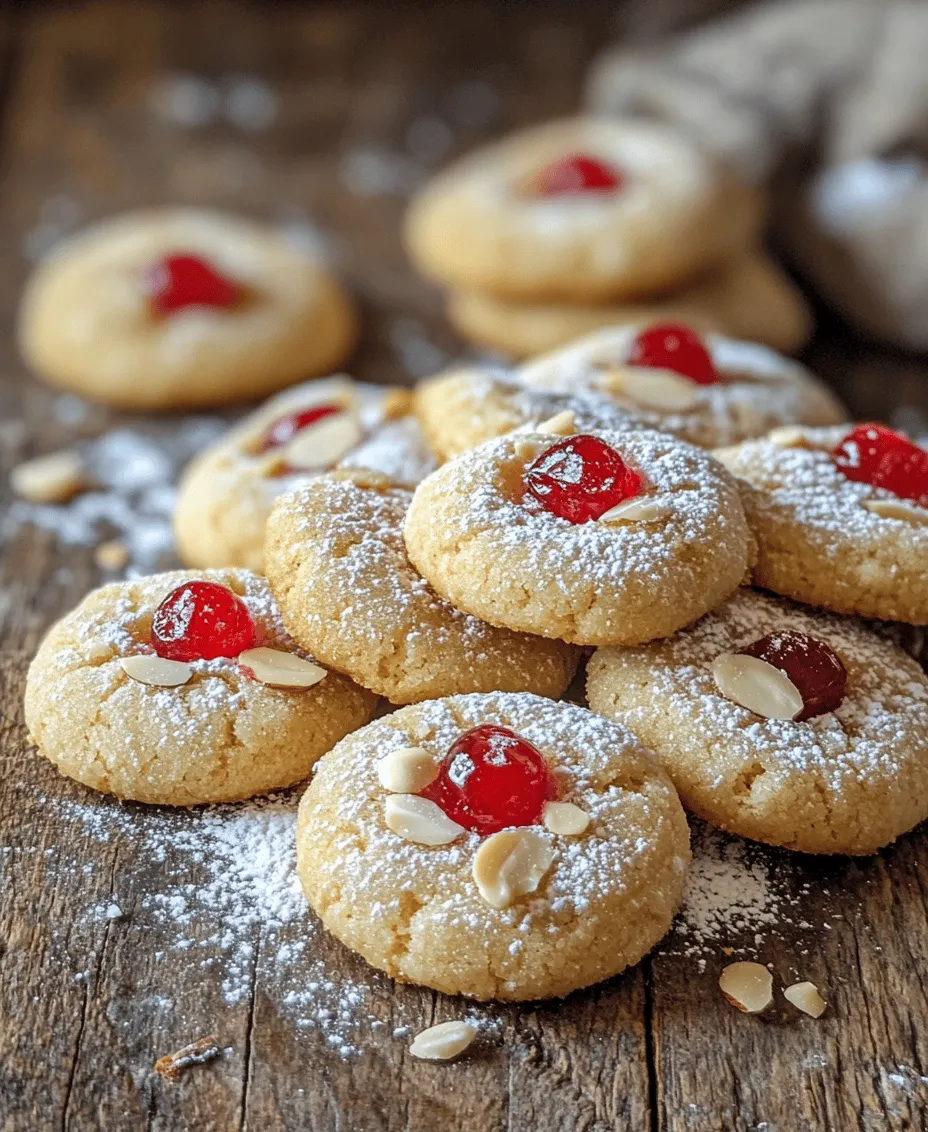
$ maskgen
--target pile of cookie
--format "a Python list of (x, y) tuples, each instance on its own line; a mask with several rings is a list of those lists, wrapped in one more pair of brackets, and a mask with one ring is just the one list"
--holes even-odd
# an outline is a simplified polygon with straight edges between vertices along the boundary
[(459, 160), (433, 179), (413, 200), (405, 225), (406, 249), (420, 272), (447, 289), (447, 317), (465, 339), (518, 359), (552, 349), (593, 330), (618, 323), (682, 321), (696, 328), (762, 342), (790, 354), (806, 343), (811, 331), (811, 315), (800, 293), (760, 245), (764, 200), (677, 130), (653, 121), (586, 117), (557, 120), (519, 132)]
[[(654, 319), (615, 325), (513, 369), (456, 370), (423, 382), (413, 393), (330, 378), (287, 388), (197, 458), (182, 479), (176, 515), (177, 549), (190, 569), (104, 585), (49, 631), (28, 672), (24, 715), (38, 751), (79, 783), (129, 800), (183, 806), (238, 800), (312, 779), (298, 808), (298, 868), (308, 899), (330, 932), (392, 977), (483, 999), (520, 1000), (562, 995), (622, 971), (663, 937), (680, 902), (690, 851), (684, 807), (725, 830), (801, 852), (871, 854), (928, 816), (928, 680), (914, 659), (859, 618), (928, 624), (928, 452), (883, 425), (849, 423), (839, 402), (801, 366), (763, 346)], [(124, 369), (100, 370), (100, 382), (122, 379), (126, 404), (144, 366), (160, 367), (188, 403), (216, 396), (216, 384), (194, 389), (197, 354), (212, 334), (234, 352), (239, 317), (281, 334), (260, 284), (266, 265), (254, 241), (205, 237), (194, 218), (156, 216), (145, 236), (114, 223), (44, 265), (28, 296), (22, 341), (45, 375), (64, 384), (89, 360), (97, 327), (125, 319)], [(62, 316), (63, 294), (77, 285), (96, 303), (98, 323)], [(652, 263), (649, 287), (707, 260), (708, 248), (686, 247), (687, 262)], [(589, 708), (564, 697), (584, 660)], [(40, 329), (57, 308), (58, 344)], [(259, 363), (246, 347), (228, 372)], [(560, 275), (559, 259), (523, 271)], [(266, 385), (287, 383), (281, 364)], [(149, 304), (142, 329), (128, 325)]]

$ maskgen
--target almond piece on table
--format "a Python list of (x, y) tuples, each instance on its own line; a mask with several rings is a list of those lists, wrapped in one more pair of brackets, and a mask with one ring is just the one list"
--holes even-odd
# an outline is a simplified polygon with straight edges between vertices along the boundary
[(406, 747), (391, 752), (379, 762), (377, 768), (378, 778), (382, 786), (393, 793), (402, 794), (416, 794), (430, 784), (438, 776), (438, 765), (430, 753), (422, 747)]
[(591, 822), (590, 815), (573, 803), (550, 801), (545, 806), (543, 816), (543, 822), (546, 829), (555, 834), (567, 836), (575, 836), (585, 832)]
[(407, 840), (427, 846), (436, 846), (448, 844), (465, 832), (464, 828), (449, 818), (437, 804), (428, 799), (409, 793), (389, 795), (385, 801), (384, 811), (386, 824), (391, 830)]
[(185, 684), (189, 681), (193, 673), (192, 667), (187, 663), (173, 660), (150, 654), (139, 654), (121, 658), (119, 663), (125, 672), (134, 680), (151, 686), (176, 687)]
[(419, 1033), (410, 1045), (410, 1053), (419, 1059), (436, 1060), (448, 1060), (457, 1056), (470, 1046), (477, 1033), (477, 1028), (471, 1024), (458, 1019), (435, 1025)]
[(814, 1018), (820, 1017), (828, 1006), (815, 985), (807, 980), (792, 985), (784, 989), (783, 993), (785, 998), (800, 1011)]
[(550, 841), (543, 833), (527, 828), (519, 828), (495, 833), (482, 842), (474, 857), (472, 872), (481, 897), (494, 908), (501, 909), (508, 907), (524, 895), (534, 892), (553, 862), (554, 852)]
[(327, 674), (327, 670), (312, 662), (293, 653), (266, 647), (260, 647), (243, 651), (238, 658), (239, 665), (247, 669), (261, 683), (280, 688), (309, 688), (319, 683)]
[(36, 504), (48, 504), (65, 503), (89, 486), (86, 470), (81, 458), (74, 451), (65, 450), (23, 462), (12, 470), (10, 480), (13, 491), (27, 501)]
[(760, 716), (770, 719), (791, 720), (803, 710), (804, 702), (800, 692), (783, 671), (759, 658), (739, 653), (731, 653), (717, 656), (712, 664), (712, 673), (719, 691), (727, 698)]
[(719, 978), (719, 986), (726, 999), (735, 1007), (745, 1013), (760, 1013), (770, 1005), (773, 997), (773, 982), (771, 972), (760, 963), (743, 961), (728, 965), (722, 971)]
[(300, 430), (292, 440), (280, 450), (280, 456), (284, 463), (291, 468), (303, 470), (320, 470), (333, 466), (363, 439), (363, 431), (354, 413), (345, 412), (322, 418), (318, 422)]
[(645, 522), (654, 521), (665, 517), (669, 511), (664, 501), (646, 497), (639, 497), (625, 500), (608, 510), (599, 517), (598, 522), (606, 524), (618, 524), (626, 522)]

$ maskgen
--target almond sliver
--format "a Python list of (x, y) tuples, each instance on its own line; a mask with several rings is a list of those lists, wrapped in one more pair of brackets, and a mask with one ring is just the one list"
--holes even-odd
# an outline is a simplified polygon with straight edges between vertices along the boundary
[(662, 500), (646, 497), (628, 499), (611, 508), (598, 518), (598, 522), (606, 524), (618, 524), (628, 522), (644, 522), (655, 521), (665, 517), (668, 512), (667, 504)]
[(438, 1024), (420, 1032), (411, 1043), (409, 1051), (414, 1057), (431, 1060), (448, 1060), (457, 1056), (471, 1045), (477, 1033), (477, 1027), (459, 1019)]
[(735, 1007), (745, 1013), (760, 1013), (770, 1005), (773, 997), (772, 985), (773, 981), (770, 971), (760, 963), (752, 962), (736, 962), (725, 967), (719, 976), (719, 986), (726, 999)]
[(572, 802), (547, 802), (544, 809), (543, 820), (546, 829), (553, 833), (564, 836), (576, 836), (583, 833), (590, 825), (590, 815)]
[(907, 522), (917, 525), (923, 525), (928, 524), (928, 509), (921, 507), (914, 503), (902, 500), (886, 499), (865, 499), (862, 504), (865, 509), (881, 517)]
[(384, 807), (385, 822), (392, 831), (405, 839), (422, 845), (435, 846), (449, 844), (464, 832), (464, 828), (448, 817), (437, 804), (428, 799), (409, 793), (388, 795)]
[(422, 747), (406, 747), (393, 751), (380, 760), (377, 767), (378, 778), (382, 786), (393, 793), (404, 794), (416, 794), (430, 784), (438, 775), (438, 765), (430, 753)]
[(792, 720), (803, 710), (804, 702), (800, 692), (784, 672), (760, 658), (738, 653), (717, 656), (712, 664), (712, 673), (718, 689), (725, 697), (760, 716), (770, 719)]
[(259, 682), (275, 687), (286, 688), (309, 688), (321, 682), (327, 674), (327, 670), (312, 662), (293, 653), (266, 647), (259, 647), (242, 652), (237, 659), (241, 666), (248, 669)]
[(171, 687), (181, 686), (190, 680), (193, 670), (189, 664), (149, 654), (140, 654), (120, 658), (119, 662), (124, 671), (133, 679), (141, 683), (154, 686)]
[(692, 407), (698, 399), (699, 389), (697, 384), (669, 370), (643, 367), (615, 367), (608, 372), (605, 382), (608, 389), (616, 395), (627, 397), (639, 406), (663, 412), (681, 411)]
[(526, 828), (518, 828), (495, 833), (482, 842), (474, 857), (472, 872), (481, 897), (494, 908), (503, 909), (515, 903), (521, 896), (533, 893), (553, 862), (554, 852), (549, 838), (539, 831)]
[(356, 416), (348, 411), (325, 417), (302, 429), (280, 451), (281, 460), (290, 467), (302, 470), (319, 470), (333, 466), (363, 439), (363, 432)]
[(544, 434), (565, 435), (573, 435), (576, 431), (576, 419), (573, 410), (565, 410), (538, 424), (534, 431)]

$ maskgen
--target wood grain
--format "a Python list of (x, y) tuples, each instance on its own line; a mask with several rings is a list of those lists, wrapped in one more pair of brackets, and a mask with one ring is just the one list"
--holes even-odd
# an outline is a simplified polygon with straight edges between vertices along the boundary
[[(457, 1016), (462, 1003), (385, 980), (316, 930), (296, 985), (323, 969), (331, 980), (369, 987), (360, 1053), (344, 1058), (319, 1029), (298, 1030), (282, 1004), (294, 985), (281, 976), (280, 951), (307, 928), (289, 923), (274, 938), (256, 928), (246, 943), (249, 993), (229, 1005), (220, 968), (203, 969), (196, 957), (216, 929), (207, 916), (190, 926), (189, 962), (176, 952), (176, 926), (151, 914), (148, 896), (202, 876), (199, 864), (169, 838), (159, 858), (145, 833), (154, 821), (183, 832), (199, 819), (94, 799), (33, 757), (20, 719), (25, 667), (43, 629), (100, 579), (89, 548), (60, 549), (51, 536), (26, 527), (0, 550), (0, 1128), (10, 1132), (45, 1129), (437, 1130), (775, 1132), (925, 1128), (928, 1075), (924, 973), (927, 957), (925, 835), (920, 832), (869, 862), (820, 862), (757, 850), (766, 867), (785, 877), (795, 923), (765, 937), (761, 952), (783, 982), (809, 977), (825, 989), (830, 1011), (817, 1023), (781, 1006), (763, 1019), (740, 1016), (723, 1002), (715, 982), (726, 956), (710, 952), (703, 971), (674, 941), (627, 975), (560, 1003), (490, 1009), (497, 1024), (469, 1059), (451, 1067), (413, 1062), (394, 1030)], [(15, 302), (27, 270), (24, 242), (56, 195), (76, 203), (82, 222), (134, 205), (168, 201), (216, 205), (275, 219), (313, 221), (365, 308), (365, 334), (354, 372), (369, 380), (403, 382), (462, 349), (441, 318), (440, 301), (406, 266), (397, 234), (406, 188), (429, 169), (444, 141), (440, 123), (453, 123), (446, 156), (514, 126), (577, 106), (584, 67), (614, 19), (613, 5), (601, 3), (265, 6), (241, 3), (141, 4), (105, 0), (78, 8), (36, 8), (0, 22), (0, 61), (6, 73), (0, 220), (0, 406), (2, 474), (26, 454), (57, 448), (75, 435), (52, 412), (54, 396), (23, 373), (13, 343)], [(861, 414), (883, 416), (905, 404), (928, 412), (925, 361), (874, 349), (826, 317), (810, 357)], [(152, 111), (152, 93), (165, 78), (185, 72), (215, 81), (237, 73), (261, 77), (280, 98), (270, 127), (251, 133), (223, 123), (183, 130)], [(228, 1052), (171, 1084), (152, 1074), (156, 1057), (211, 1032)], [(96, 408), (79, 428), (91, 436), (125, 420)], [(625, 26), (652, 30), (654, 5), (624, 10)], [(177, 427), (168, 419), (133, 423), (156, 433)], [(74, 820), (74, 804), (101, 816), (98, 824)], [(121, 911), (114, 919), (87, 913), (112, 904)]]

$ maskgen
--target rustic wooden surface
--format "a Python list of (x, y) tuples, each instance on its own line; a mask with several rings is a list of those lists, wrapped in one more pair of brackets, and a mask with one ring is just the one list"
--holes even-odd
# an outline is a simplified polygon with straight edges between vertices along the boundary
[[(760, 948), (781, 979), (810, 978), (826, 989), (830, 1011), (817, 1023), (780, 1009), (762, 1018), (741, 1017), (721, 1000), (715, 980), (725, 958), (717, 948), (703, 971), (671, 947), (620, 978), (559, 1004), (489, 1010), (499, 1027), (469, 1059), (452, 1067), (414, 1063), (392, 1031), (398, 1023), (416, 1028), (461, 1012), (460, 1003), (381, 979), (329, 939), (318, 938), (313, 956), (334, 980), (372, 984), (372, 1009), (382, 1024), (365, 1029), (358, 1054), (345, 1058), (315, 1030), (297, 1031), (282, 1006), (274, 945), (254, 931), (249, 994), (231, 1008), (222, 998), (220, 974), (165, 948), (168, 927), (144, 916), (144, 898), (186, 875), (183, 849), (169, 847), (160, 861), (143, 851), (145, 822), (195, 822), (126, 806), (117, 836), (107, 841), (63, 814), (69, 803), (108, 808), (34, 758), (26, 743), (19, 709), (26, 662), (46, 625), (100, 579), (89, 548), (58, 549), (52, 537), (26, 527), (0, 549), (0, 1130), (105, 1129), (476, 1130), (751, 1130), (767, 1132), (925, 1128), (928, 1096), (926, 834), (916, 833), (873, 860), (819, 862), (762, 852), (765, 865), (783, 875), (800, 912)], [(452, 149), (577, 105), (582, 69), (613, 21), (613, 5), (604, 3), (404, 5), (331, 3), (274, 9), (238, 4), (137, 5), (113, 0), (76, 11), (63, 6), (0, 16), (3, 116), (0, 200), (0, 476), (25, 455), (56, 448), (76, 435), (50, 412), (54, 395), (25, 376), (13, 346), (13, 310), (26, 271), (24, 240), (58, 197), (77, 203), (82, 222), (134, 204), (175, 201), (226, 206), (279, 219), (311, 215), (365, 308), (365, 336), (354, 370), (371, 381), (409, 381), (409, 370), (461, 348), (442, 322), (438, 300), (406, 267), (397, 238), (403, 187), (443, 140), (424, 120), (454, 121)], [(865, 346), (827, 319), (809, 357), (861, 414), (885, 416), (900, 406), (928, 407), (926, 362)], [(277, 92), (279, 112), (268, 128), (250, 133), (226, 125), (182, 130), (151, 110), (152, 89), (182, 71), (212, 79), (235, 72), (260, 77)], [(207, 1032), (217, 1034), (228, 1053), (168, 1084), (150, 1072), (155, 1058)], [(361, 194), (344, 169), (350, 154), (386, 153), (389, 177)], [(94, 409), (77, 433), (98, 434), (117, 419)], [(85, 917), (81, 909), (118, 903), (120, 918)], [(640, 4), (641, 28), (653, 25), (655, 5)], [(204, 921), (189, 932), (208, 939), (212, 926)], [(145, 424), (156, 431), (176, 427), (169, 420)], [(470, 91), (465, 113), (452, 99)]]

